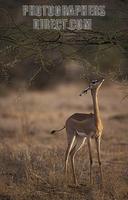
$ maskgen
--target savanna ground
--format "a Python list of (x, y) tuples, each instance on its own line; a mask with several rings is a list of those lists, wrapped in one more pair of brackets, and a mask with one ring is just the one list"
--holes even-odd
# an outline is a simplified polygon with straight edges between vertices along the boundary
[(75, 112), (92, 112), (92, 103), (90, 94), (79, 98), (78, 93), (86, 87), (84, 85), (68, 84), (64, 84), (57, 87), (42, 92), (36, 91), (34, 92), (20, 91), (20, 93), (10, 92), (9, 95), (0, 97), (0, 200), (42, 200), (55, 199), (59, 200), (63, 199), (68, 200), (124, 200), (128, 199), (128, 145), (127, 141), (128, 127), (128, 114), (127, 99), (122, 101), (124, 94), (119, 85), (110, 84), (102, 87), (99, 94), (100, 108), (104, 125), (104, 129), (101, 146), (101, 154), (103, 170), (103, 188), (100, 187), (99, 174), (95, 146), (92, 142), (94, 164), (93, 167), (93, 184), (89, 185), (89, 162), (87, 145), (86, 144), (76, 156), (76, 167), (79, 183), (81, 184), (79, 188), (72, 187), (72, 176), (70, 166), (69, 169), (69, 176), (68, 185), (65, 184), (64, 169), (64, 158), (66, 146), (66, 137), (65, 130), (59, 135), (50, 135), (51, 130), (63, 127), (66, 118)]

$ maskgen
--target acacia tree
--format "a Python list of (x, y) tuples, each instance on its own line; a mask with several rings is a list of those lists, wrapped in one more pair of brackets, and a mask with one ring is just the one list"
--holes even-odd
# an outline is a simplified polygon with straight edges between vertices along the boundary
[[(114, 29), (103, 30), (105, 29), (101, 27), (101, 30), (83, 31), (70, 31), (72, 30), (60, 31), (55, 30), (49, 31), (35, 31), (29, 26), (25, 24), (16, 24), (13, 18), (7, 11), (2, 9), (2, 12), (4, 12), (11, 22), (11, 26), (0, 27), (0, 59), (1, 79), (4, 75), (5, 80), (9, 79), (9, 73), (10, 69), (14, 68), (20, 62), (26, 59), (26, 58), (35, 60), (39, 67), (33, 72), (29, 78), (29, 86), (32, 82), (41, 72), (45, 72), (49, 73), (54, 72), (55, 67), (61, 65), (64, 59), (73, 59), (80, 62), (84, 64), (86, 60), (90, 63), (89, 68), (85, 63), (85, 68), (86, 78), (90, 78), (93, 74), (100, 76), (104, 76), (108, 75), (115, 79), (127, 80), (128, 72), (126, 64), (127, 60), (128, 48), (128, 33), (127, 29), (120, 30)], [(53, 58), (56, 57), (56, 59)]]

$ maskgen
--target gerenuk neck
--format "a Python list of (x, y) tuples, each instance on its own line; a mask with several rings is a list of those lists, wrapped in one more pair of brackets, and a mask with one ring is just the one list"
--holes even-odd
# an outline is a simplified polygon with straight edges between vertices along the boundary
[(91, 91), (93, 102), (94, 114), (95, 120), (95, 124), (97, 129), (100, 131), (99, 129), (103, 128), (102, 127), (102, 123), (101, 120), (99, 107), (98, 98), (98, 91), (97, 90), (95, 91)]

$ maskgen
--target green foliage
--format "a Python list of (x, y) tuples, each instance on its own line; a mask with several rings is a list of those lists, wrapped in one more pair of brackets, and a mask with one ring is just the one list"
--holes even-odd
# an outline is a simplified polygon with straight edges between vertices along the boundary
[[(0, 28), (0, 61), (1, 69), (5, 68), (9, 71), (18, 66), (18, 63), (22, 63), (26, 60), (33, 60), (34, 63), (37, 63), (38, 67), (36, 67), (37, 71), (33, 70), (34, 75), (29, 79), (33, 80), (37, 77), (39, 72), (46, 73), (55, 73), (55, 65), (60, 73), (59, 67), (63, 68), (63, 64), (62, 64), (65, 59), (72, 59), (82, 63), (85, 69), (86, 75), (89, 78), (92, 74), (96, 74), (100, 76), (107, 76), (111, 74), (111, 77), (115, 79), (126, 79), (128, 75), (127, 73), (126, 58), (128, 48), (127, 44), (128, 38), (127, 32), (115, 32), (111, 31), (107, 32), (89, 31), (82, 32), (72, 31), (61, 32), (56, 30), (50, 31), (36, 31), (32, 30), (29, 26), (24, 24), (18, 25), (14, 24), (14, 27), (4, 28)], [(87, 61), (90, 64), (87, 67)], [(24, 71), (24, 65), (23, 68)]]

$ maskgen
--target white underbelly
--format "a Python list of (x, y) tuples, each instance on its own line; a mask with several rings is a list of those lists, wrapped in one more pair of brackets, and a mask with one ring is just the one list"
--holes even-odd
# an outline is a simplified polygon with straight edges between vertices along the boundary
[(87, 134), (84, 132), (76, 131), (79, 136), (83, 137), (87, 137)]
[(80, 131), (77, 131), (76, 129), (77, 134), (82, 137), (89, 137), (87, 136), (93, 137), (95, 133), (93, 131), (89, 133), (84, 132)]

